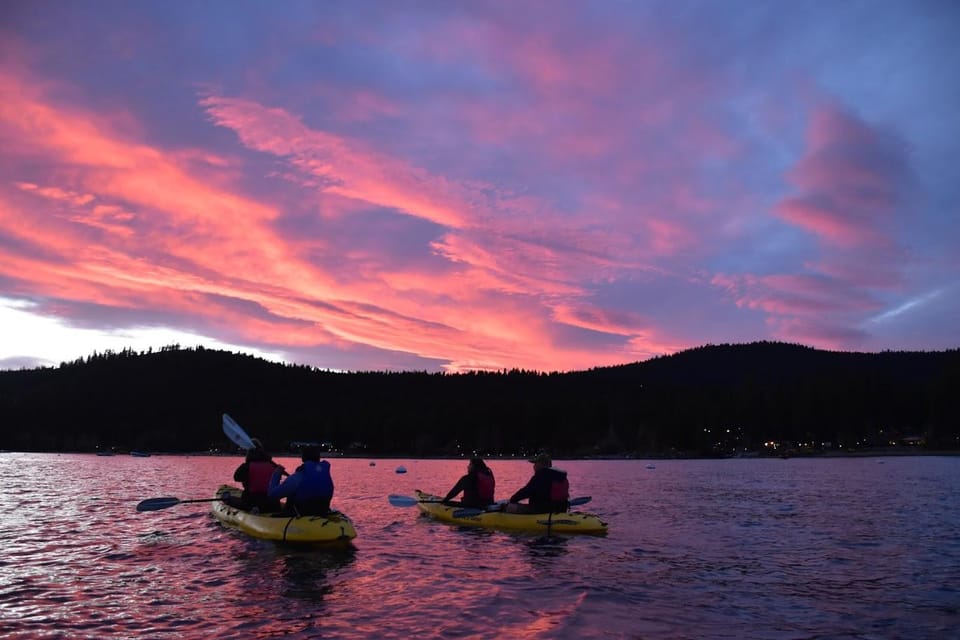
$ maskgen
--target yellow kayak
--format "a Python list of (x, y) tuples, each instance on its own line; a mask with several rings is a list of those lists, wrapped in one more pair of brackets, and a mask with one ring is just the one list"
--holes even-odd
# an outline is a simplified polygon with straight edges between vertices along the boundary
[(516, 514), (499, 511), (486, 511), (459, 517), (454, 517), (454, 513), (462, 507), (441, 504), (441, 497), (416, 490), (417, 504), (421, 512), (437, 520), (462, 526), (469, 526), (540, 533), (577, 534), (588, 534), (601, 535), (607, 533), (608, 526), (595, 515), (577, 511), (547, 514)]
[[(255, 538), (287, 542), (336, 545), (345, 544), (356, 537), (356, 532), (350, 519), (344, 514), (333, 511), (324, 516), (299, 516), (293, 517), (282, 514), (253, 514), (236, 508), (218, 500), (211, 503), (211, 513), (224, 525), (238, 529)], [(217, 498), (226, 493), (239, 497), (242, 489), (228, 485), (222, 485), (217, 492)]]

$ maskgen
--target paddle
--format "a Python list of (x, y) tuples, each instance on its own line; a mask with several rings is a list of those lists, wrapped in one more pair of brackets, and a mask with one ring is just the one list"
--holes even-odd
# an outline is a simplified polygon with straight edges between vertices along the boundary
[(165, 509), (179, 504), (188, 503), (211, 502), (220, 501), (222, 498), (213, 498), (197, 499), (181, 500), (175, 497), (158, 497), (144, 500), (137, 504), (136, 511), (140, 512), (145, 511), (153, 511)]
[(222, 419), (223, 430), (226, 436), (239, 447), (248, 450), (256, 448), (251, 438), (228, 414), (224, 413)]
[(437, 503), (442, 501), (440, 500), (418, 500), (417, 498), (396, 494), (390, 494), (387, 499), (391, 505), (397, 507), (407, 507), (414, 506), (421, 502), (428, 503)]
[[(463, 508), (453, 511), (452, 517), (457, 518), (465, 518), (474, 517), (486, 512), (490, 511), (490, 509), (470, 508)], [(571, 499), (567, 502), (569, 506), (577, 506), (585, 504), (591, 501), (592, 497), (588, 496), (584, 496)], [(497, 511), (501, 509), (501, 504), (493, 505), (492, 511)], [(545, 524), (545, 523), (537, 521), (541, 524)]]
[[(247, 450), (251, 450), (257, 448), (252, 439), (239, 424), (231, 418), (228, 414), (224, 413), (222, 419), (223, 430), (227, 437), (239, 447)], [(282, 476), (289, 476), (289, 474), (284, 468), (282, 472)]]

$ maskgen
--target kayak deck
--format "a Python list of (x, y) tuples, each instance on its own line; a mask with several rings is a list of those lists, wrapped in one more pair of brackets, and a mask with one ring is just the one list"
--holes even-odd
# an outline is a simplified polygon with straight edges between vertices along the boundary
[[(211, 504), (211, 512), (222, 524), (239, 530), (255, 538), (285, 542), (338, 545), (347, 543), (356, 537), (356, 532), (351, 521), (346, 515), (336, 511), (332, 511), (324, 516), (291, 516), (284, 514), (254, 514), (234, 507), (222, 501), (216, 501)], [(239, 488), (223, 484), (217, 491), (217, 498), (227, 494), (240, 498), (241, 492)]]
[(595, 515), (577, 511), (573, 512), (528, 514), (517, 514), (498, 511), (486, 511), (479, 514), (460, 517), (455, 517), (453, 513), (462, 507), (443, 504), (439, 497), (416, 489), (417, 505), (422, 513), (439, 521), (465, 526), (550, 534), (585, 534), (602, 535), (607, 533), (608, 525)]

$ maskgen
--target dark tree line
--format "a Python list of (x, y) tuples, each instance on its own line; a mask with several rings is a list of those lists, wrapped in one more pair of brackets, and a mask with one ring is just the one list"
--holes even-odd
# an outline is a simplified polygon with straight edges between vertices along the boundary
[(707, 346), (643, 362), (570, 373), (542, 373), (518, 370), (489, 373), (364, 372), (335, 373), (222, 351), (168, 347), (153, 353), (107, 352), (51, 368), (0, 372), (0, 450), (87, 451), (109, 448), (161, 451), (201, 451), (229, 446), (220, 430), (220, 414), (226, 411), (274, 450), (283, 450), (293, 441), (318, 441), (345, 452), (369, 455), (453, 455), (472, 452), (513, 454), (545, 448), (559, 455), (728, 455), (736, 451), (761, 449), (766, 441), (788, 442), (797, 447), (864, 447), (907, 441), (931, 449), (960, 449), (960, 350), (924, 352), (842, 353), (772, 342)]

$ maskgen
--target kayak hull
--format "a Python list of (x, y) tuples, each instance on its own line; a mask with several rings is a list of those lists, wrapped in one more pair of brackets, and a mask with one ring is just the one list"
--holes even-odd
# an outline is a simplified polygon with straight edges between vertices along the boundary
[(477, 527), (544, 534), (580, 534), (605, 535), (609, 526), (595, 515), (581, 512), (567, 512), (547, 514), (514, 514), (497, 511), (489, 511), (466, 517), (454, 517), (454, 512), (462, 507), (441, 504), (439, 496), (416, 490), (418, 501), (417, 505), (421, 513), (439, 521), (462, 526)]
[[(221, 501), (211, 502), (211, 514), (225, 526), (237, 529), (255, 538), (283, 542), (323, 545), (344, 545), (356, 537), (356, 532), (350, 519), (344, 514), (334, 511), (324, 516), (302, 516), (294, 517), (278, 514), (253, 514), (236, 508)], [(217, 497), (227, 494), (239, 497), (242, 492), (239, 488), (223, 484), (217, 491)]]

